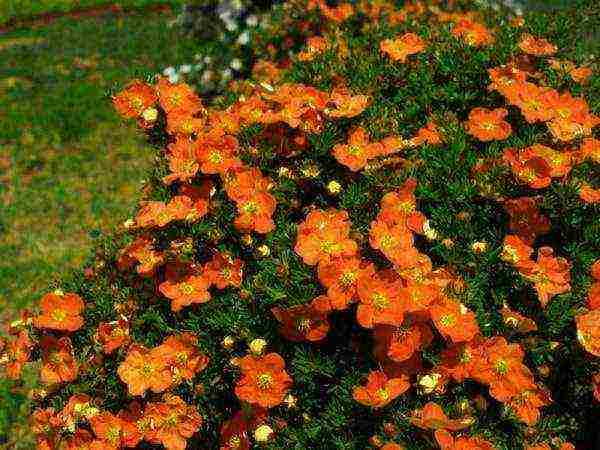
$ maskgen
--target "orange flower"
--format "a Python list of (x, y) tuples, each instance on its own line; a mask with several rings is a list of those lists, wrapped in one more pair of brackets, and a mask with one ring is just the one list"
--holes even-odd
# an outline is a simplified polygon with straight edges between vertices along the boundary
[(589, 159), (597, 163), (600, 163), (600, 139), (593, 138), (584, 138), (579, 150), (581, 160)]
[(90, 418), (89, 421), (91, 427), (96, 437), (105, 443), (108, 448), (120, 448), (124, 447), (129, 437), (133, 434), (138, 434), (134, 424), (126, 421), (119, 417), (114, 415), (109, 412), (103, 412)]
[(200, 165), (200, 171), (205, 174), (225, 174), (227, 171), (239, 168), (243, 165), (238, 157), (238, 149), (239, 145), (237, 140), (234, 136), (226, 134), (221, 128), (203, 135), (198, 137), (194, 144), (196, 157)]
[(84, 321), (81, 313), (85, 307), (83, 301), (77, 294), (71, 293), (61, 294), (63, 293), (48, 293), (41, 299), (40, 304), (41, 312), (33, 321), (35, 327), (40, 328), (62, 331), (76, 331), (83, 325)]
[(530, 271), (535, 263), (531, 260), (533, 249), (523, 241), (521, 237), (513, 235), (507, 235), (504, 240), (502, 253), (500, 255), (503, 260), (513, 265), (520, 271)]
[(40, 344), (42, 351), (42, 366), (40, 374), (41, 380), (44, 384), (56, 384), (73, 381), (77, 378), (78, 372), (78, 365), (73, 355), (73, 351), (71, 341), (68, 337), (62, 337), (59, 339), (46, 335), (41, 338)]
[(478, 107), (471, 110), (466, 126), (467, 132), (482, 141), (487, 142), (494, 140), (503, 140), (509, 137), (512, 133), (512, 129), (509, 123), (504, 120), (508, 113), (506, 109), (502, 108), (498, 108), (493, 110)]
[(505, 325), (519, 333), (527, 333), (533, 331), (537, 331), (538, 327), (534, 320), (524, 316), (517, 312), (512, 310), (506, 305), (504, 305), (500, 312), (503, 318), (503, 321)]
[(351, 95), (347, 89), (337, 88), (332, 91), (328, 102), (334, 107), (324, 109), (324, 113), (331, 118), (351, 118), (357, 116), (363, 112), (370, 102), (370, 98), (366, 95)]
[(378, 143), (371, 143), (367, 132), (361, 126), (350, 133), (347, 144), (338, 144), (333, 147), (332, 152), (333, 155), (339, 163), (344, 165), (354, 172), (362, 170), (367, 164), (369, 160), (381, 154), (382, 146)]
[(380, 43), (380, 50), (384, 53), (390, 56), (393, 61), (398, 61), (405, 63), (409, 55), (415, 54), (423, 51), (426, 46), (424, 41), (417, 35), (413, 33), (407, 33), (399, 37), (392, 39), (386, 39)]
[(531, 372), (523, 363), (524, 353), (522, 347), (518, 344), (509, 344), (504, 337), (496, 337), (487, 340), (482, 347), (485, 359), (481, 360), (474, 369), (473, 378), (489, 386), (490, 395), (499, 401), (506, 402), (527, 390), (532, 390), (536, 389)]
[(553, 257), (553, 250), (549, 247), (541, 247), (538, 251), (538, 257), (536, 263), (529, 272), (524, 274), (526, 278), (534, 283), (534, 287), (537, 293), (542, 306), (545, 307), (551, 298), (556, 295), (570, 291), (570, 263), (565, 259), (561, 257)]
[(194, 134), (199, 134), (204, 129), (205, 123), (205, 118), (199, 118), (195, 117), (187, 111), (175, 111), (167, 115), (167, 133), (171, 135), (188, 137)]
[(549, 147), (540, 144), (536, 144), (521, 150), (522, 155), (526, 153), (534, 156), (538, 156), (544, 159), (550, 168), (550, 177), (565, 177), (570, 171), (572, 167), (572, 161), (573, 157), (571, 153), (557, 151)]
[(408, 178), (402, 186), (396, 191), (386, 193), (382, 198), (380, 211), (378, 215), (378, 219), (383, 221), (390, 225), (402, 225), (411, 231), (417, 233), (423, 233), (423, 226), (426, 221), (425, 216), (417, 210), (416, 198), (414, 192), (418, 182), (413, 178)]
[(148, 418), (153, 425), (145, 434), (145, 439), (152, 444), (161, 444), (168, 450), (185, 450), (187, 446), (187, 440), (197, 432), (202, 424), (202, 419), (195, 406), (189, 405), (176, 395), (165, 395), (162, 402), (158, 403), (153, 402), (147, 404), (143, 415)]
[(449, 338), (454, 342), (460, 342), (471, 341), (479, 332), (479, 326), (475, 314), (458, 301), (442, 296), (430, 306), (430, 312), (432, 320), (438, 330), (444, 337)]
[(89, 431), (82, 429), (77, 429), (71, 438), (66, 440), (66, 450), (82, 450), (95, 449), (101, 446), (101, 441), (95, 442), (93, 435)]
[(595, 189), (588, 185), (589, 184), (582, 183), (579, 190), (579, 195), (580, 199), (586, 203), (594, 204), (596, 203), (600, 203), (600, 189)]
[(483, 438), (462, 436), (455, 438), (447, 431), (443, 429), (435, 431), (435, 438), (439, 445), (441, 450), (495, 450), (495, 447), (489, 442)]
[(527, 78), (527, 73), (511, 65), (504, 65), (494, 68), (488, 69), (488, 73), (492, 82), (488, 87), (489, 90), (496, 90), (506, 97), (512, 96), (514, 91), (523, 83), (525, 83)]
[(406, 291), (409, 299), (408, 308), (409, 311), (415, 313), (426, 313), (429, 307), (437, 298), (440, 294), (441, 290), (440, 287), (433, 282), (434, 280), (430, 278), (419, 281), (408, 279), (405, 291)]
[(268, 411), (262, 408), (257, 408), (249, 407), (245, 405), (242, 410), (238, 411), (232, 419), (224, 422), (220, 429), (220, 450), (250, 450), (250, 441), (248, 435), (250, 430), (257, 427), (260, 423), (266, 420)]
[(437, 125), (434, 120), (429, 120), (427, 124), (423, 127), (418, 130), (417, 135), (412, 141), (415, 145), (421, 145), (425, 143), (431, 145), (435, 145), (442, 144), (443, 140), (439, 132)]
[(239, 215), (235, 219), (234, 224), (238, 230), (248, 232), (255, 231), (263, 234), (272, 231), (275, 227), (272, 216), (276, 208), (276, 199), (268, 192), (271, 188), (272, 183), (270, 179), (263, 177), (260, 171), (254, 167), (250, 169), (245, 169), (230, 175), (225, 180), (225, 187), (228, 197), (236, 203)]
[(208, 291), (209, 285), (209, 281), (204, 274), (198, 274), (193, 268), (176, 264), (167, 266), (166, 275), (166, 279), (159, 285), (158, 290), (166, 297), (171, 300), (171, 308), (173, 312), (178, 312), (186, 306), (193, 304), (205, 303), (212, 299)]
[(452, 344), (443, 351), (441, 361), (438, 368), (446, 377), (450, 377), (460, 383), (469, 378), (473, 378), (474, 371), (485, 363), (485, 357), (482, 352), (481, 347), (481, 337), (476, 337), (472, 342), (464, 342), (456, 344)]
[(381, 447), (381, 450), (404, 450), (404, 447), (403, 447), (398, 444), (394, 442), (389, 442), (387, 443)]
[(525, 34), (521, 36), (519, 44), (520, 49), (524, 52), (531, 55), (538, 56), (547, 56), (552, 55), (557, 52), (557, 47), (549, 42), (545, 39), (541, 38), (536, 38), (529, 34)]
[(156, 393), (163, 392), (172, 385), (172, 378), (167, 362), (164, 357), (162, 350), (153, 349), (151, 350), (139, 345), (134, 345), (129, 351), (125, 359), (119, 366), (117, 372), (121, 380), (127, 384), (130, 395), (143, 395), (147, 390), (151, 390)]
[(412, 357), (414, 353), (420, 351), (429, 345), (433, 340), (433, 334), (429, 326), (415, 315), (408, 315), (403, 325), (399, 327), (385, 326), (376, 326), (374, 333), (374, 337), (377, 342), (381, 342), (387, 349), (387, 357), (396, 362), (403, 362)]
[(203, 108), (200, 100), (191, 87), (184, 83), (173, 85), (167, 80), (161, 77), (156, 86), (160, 105), (167, 115), (176, 114), (186, 114), (190, 116), (203, 110)]
[(130, 338), (128, 320), (122, 319), (111, 323), (104, 322), (99, 324), (97, 332), (97, 339), (103, 347), (103, 353), (110, 354), (115, 350), (120, 347), (129, 342)]
[(450, 419), (436, 402), (428, 402), (422, 409), (413, 411), (412, 415), (410, 419), (410, 423), (415, 426), (423, 429), (438, 430), (446, 430), (457, 431), (469, 427), (473, 422), (471, 418), (461, 419)]
[(328, 42), (324, 37), (318, 36), (312, 36), (307, 39), (306, 46), (306, 50), (299, 52), (297, 56), (300, 61), (309, 61), (313, 60), (315, 56), (323, 53), (327, 48)]
[(162, 253), (153, 249), (154, 239), (148, 236), (141, 236), (121, 251), (117, 263), (120, 270), (124, 270), (137, 265), (137, 271), (140, 275), (149, 276), (153, 274), (157, 267), (163, 263), (164, 257)]
[(520, 420), (529, 426), (534, 426), (540, 418), (540, 408), (551, 404), (552, 400), (548, 392), (541, 389), (534, 389), (532, 390), (526, 390), (512, 398), (507, 405), (516, 415)]
[(294, 250), (297, 254), (301, 256), (305, 264), (312, 266), (322, 262), (325, 263), (334, 258), (352, 256), (357, 253), (357, 246), (356, 242), (349, 238), (350, 228), (350, 224), (347, 212), (332, 209), (328, 210), (315, 210), (309, 213), (304, 221), (298, 227), (297, 238)]
[(31, 431), (36, 435), (37, 449), (50, 450), (57, 448), (59, 437), (59, 429), (61, 425), (59, 419), (55, 413), (54, 408), (46, 408), (44, 409), (36, 408), (33, 412), (30, 422), (31, 422)]
[(6, 376), (11, 379), (19, 379), (24, 365), (29, 360), (33, 346), (28, 334), (24, 329), (18, 333), (18, 336), (10, 340), (6, 344), (6, 348), (2, 349), (3, 343), (0, 338), (0, 365), (6, 365)]
[(194, 221), (204, 216), (208, 213), (209, 201), (213, 188), (213, 184), (209, 179), (204, 179), (199, 186), (188, 184), (182, 184), (179, 188), (178, 195), (169, 202), (169, 206), (175, 208), (178, 203), (183, 210), (180, 217), (185, 220)]
[(238, 215), (234, 222), (234, 226), (239, 230), (243, 232), (250, 232), (255, 231), (262, 234), (269, 233), (275, 229), (275, 224), (272, 218), (276, 208), (277, 204), (274, 196), (267, 192), (256, 192), (237, 203)]
[(257, 357), (249, 355), (239, 360), (239, 365), (241, 369), (241, 378), (235, 386), (235, 393), (242, 400), (255, 405), (265, 408), (271, 408), (281, 404), (292, 383), (292, 380), (285, 370), (285, 363), (282, 357), (274, 352), (261, 357)]
[(197, 173), (199, 169), (199, 165), (195, 158), (194, 152), (191, 141), (188, 138), (180, 137), (173, 143), (169, 145), (168, 150), (169, 167), (171, 174), (163, 178), (164, 184), (170, 184), (175, 181), (179, 181), (186, 182), (193, 178)]
[(139, 80), (133, 80), (126, 89), (114, 96), (113, 96), (112, 100), (116, 110), (122, 116), (126, 118), (138, 118), (145, 110), (153, 105), (157, 101), (157, 96), (153, 88), (147, 84)]
[(87, 420), (99, 414), (99, 410), (93, 405), (91, 397), (85, 394), (74, 394), (69, 399), (67, 403), (58, 415), (57, 414), (58, 419), (63, 427), (71, 430), (76, 428), (77, 423), (83, 420)]
[(508, 89), (503, 92), (509, 102), (518, 107), (528, 123), (534, 123), (540, 121), (545, 122), (552, 119), (555, 114), (552, 107), (552, 103), (550, 98), (553, 92), (552, 90), (544, 87), (540, 87), (532, 83), (524, 81), (516, 83)]
[(402, 267), (407, 253), (416, 251), (413, 246), (414, 240), (413, 235), (407, 227), (403, 224), (391, 225), (381, 220), (376, 220), (371, 223), (370, 228), (370, 244), (372, 248), (379, 250), (393, 263)]
[(540, 189), (549, 186), (551, 182), (551, 178), (552, 168), (543, 157), (534, 154), (531, 150), (527, 149), (518, 150), (511, 148), (504, 150), (503, 158), (509, 165), (513, 173), (518, 180), (534, 189)]
[(550, 220), (545, 216), (540, 214), (538, 207), (539, 198), (535, 197), (519, 197), (521, 198), (512, 199), (505, 201), (505, 207), (510, 217), (510, 221), (509, 226), (510, 230), (520, 237), (526, 244), (531, 245), (537, 236), (547, 233), (551, 228)]
[(358, 294), (360, 302), (357, 311), (357, 320), (360, 325), (366, 328), (373, 328), (376, 324), (400, 326), (403, 321), (408, 302), (402, 289), (401, 283), (398, 279), (394, 279), (385, 272), (380, 272), (374, 275), (366, 274), (358, 279)]
[(374, 273), (374, 268), (373, 264), (362, 260), (355, 256), (335, 258), (327, 262), (323, 262), (318, 265), (318, 277), (320, 282), (327, 290), (327, 295), (331, 303), (332, 309), (341, 310), (346, 309), (349, 303), (355, 300), (357, 295), (357, 282), (359, 277)]
[(581, 84), (585, 84), (591, 76), (593, 72), (591, 68), (587, 67), (575, 67), (568, 72), (574, 81)]
[(275, 307), (270, 310), (281, 325), (279, 329), (280, 333), (287, 339), (296, 342), (304, 341), (315, 342), (323, 340), (326, 336), (329, 330), (329, 324), (327, 316), (311, 305), (299, 305), (284, 309)]
[(243, 268), (244, 264), (242, 260), (238, 258), (233, 259), (230, 255), (223, 253), (216, 253), (211, 260), (204, 266), (203, 275), (210, 284), (214, 285), (219, 289), (223, 289), (229, 286), (238, 287), (241, 285), (243, 274)]
[(484, 25), (466, 18), (465, 18), (458, 21), (454, 26), (452, 30), (452, 33), (455, 37), (464, 39), (467, 44), (474, 47), (479, 47), (493, 44), (495, 39), (489, 30)]
[(585, 350), (595, 356), (600, 356), (600, 308), (577, 316), (575, 318), (577, 333), (577, 338), (578, 340)]
[(205, 369), (209, 362), (209, 358), (205, 355), (198, 351), (197, 345), (198, 341), (195, 335), (185, 332), (180, 334), (167, 337), (164, 342), (153, 350), (156, 358), (162, 360), (169, 368), (173, 383), (177, 384), (184, 380), (190, 381), (195, 375)]
[(378, 371), (373, 371), (368, 374), (366, 385), (354, 387), (353, 392), (353, 397), (358, 403), (375, 408), (380, 408), (387, 405), (410, 388), (410, 384), (407, 377), (397, 378), (389, 378), (384, 372)]
[(225, 189), (229, 198), (238, 204), (243, 202), (257, 192), (268, 192), (271, 188), (272, 183), (270, 179), (263, 176), (259, 169), (255, 168), (244, 168), (225, 177)]

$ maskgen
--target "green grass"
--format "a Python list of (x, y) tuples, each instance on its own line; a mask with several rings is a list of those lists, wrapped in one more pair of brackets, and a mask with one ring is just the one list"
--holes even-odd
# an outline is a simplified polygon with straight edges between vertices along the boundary
[(176, 7), (184, 3), (184, 0), (3, 0), (0, 4), (0, 25), (7, 23), (13, 20), (27, 19), (36, 15), (47, 13), (64, 13), (80, 9), (96, 7), (107, 5), (116, 4), (126, 9), (133, 9), (144, 8), (153, 5), (164, 4)]
[[(106, 16), (79, 20), (61, 19), (44, 28), (18, 31), (0, 38), (0, 201), (0, 303), (0, 317), (5, 324), (18, 308), (32, 305), (56, 278), (85, 261), (95, 238), (107, 232), (126, 219), (137, 201), (142, 180), (147, 172), (154, 154), (134, 125), (126, 129), (113, 111), (108, 94), (134, 77), (148, 77), (168, 65), (192, 61), (197, 45), (177, 34), (167, 23), (174, 17), (160, 14), (132, 14), (120, 17)], [(30, 448), (31, 442), (23, 437), (24, 414), (14, 416), (15, 411), (24, 410), (24, 394), (12, 383), (0, 381), (0, 441), (8, 439), (10, 448)]]

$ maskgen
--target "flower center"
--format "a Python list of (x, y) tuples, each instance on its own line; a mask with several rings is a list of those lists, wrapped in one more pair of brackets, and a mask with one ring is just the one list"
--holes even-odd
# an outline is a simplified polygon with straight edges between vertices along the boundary
[(189, 295), (193, 294), (195, 290), (193, 286), (194, 285), (192, 285), (188, 283), (182, 283), (179, 288), (180, 292), (181, 292), (185, 295)]
[(257, 378), (257, 385), (261, 390), (265, 390), (270, 388), (273, 382), (273, 379), (270, 373), (264, 373), (260, 374)]
[(61, 322), (65, 320), (67, 316), (67, 315), (66, 311), (59, 309), (55, 309), (52, 313), (52, 318), (56, 321)]
[(448, 327), (453, 325), (456, 323), (456, 319), (454, 315), (448, 314), (449, 315), (444, 315), (440, 318), (440, 322), (446, 327)]
[(361, 154), (363, 150), (362, 151), (362, 147), (355, 145), (349, 145), (348, 148), (348, 154), (352, 155), (353, 156), (357, 156)]
[(258, 212), (259, 208), (257, 203), (253, 201), (247, 201), (243, 206), (243, 211), (248, 214), (254, 214)]
[(357, 274), (356, 271), (347, 271), (349, 272), (344, 272), (340, 277), (339, 279), (339, 283), (345, 286), (347, 286), (351, 285), (355, 282), (357, 278)]
[(384, 388), (381, 388), (377, 390), (377, 394), (379, 398), (383, 401), (388, 401), (390, 396), (388, 390)]
[(499, 374), (504, 375), (508, 372), (508, 365), (506, 361), (502, 359), (500, 359), (496, 361), (495, 365), (495, 369)]
[(209, 155), (209, 161), (214, 164), (218, 164), (222, 162), (223, 160), (222, 154), (217, 151), (211, 151)]
[(388, 298), (384, 295), (380, 293), (374, 293), (372, 297), (373, 304), (377, 310), (381, 310), (380, 311), (385, 309), (389, 306), (390, 302)]

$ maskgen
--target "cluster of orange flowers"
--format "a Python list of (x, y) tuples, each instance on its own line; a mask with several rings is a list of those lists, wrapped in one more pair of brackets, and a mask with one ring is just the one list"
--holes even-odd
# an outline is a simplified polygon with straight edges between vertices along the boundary
[(530, 258), (533, 253), (533, 248), (526, 244), (519, 236), (513, 235), (509, 235), (505, 237), (502, 253), (502, 258), (514, 266), (524, 278), (533, 283), (537, 295), (542, 307), (546, 306), (553, 296), (570, 291), (570, 271), (571, 265), (567, 260), (561, 257), (555, 257), (553, 254), (553, 249), (549, 247), (542, 247), (538, 249), (537, 260)]
[[(37, 409), (32, 415), (32, 429), (37, 436), (37, 449), (50, 450), (56, 448), (75, 449), (114, 450), (122, 448), (134, 448), (143, 441), (150, 444), (161, 445), (170, 450), (184, 450), (188, 439), (201, 427), (202, 419), (195, 407), (186, 404), (180, 397), (170, 394), (165, 394), (160, 402), (149, 402), (143, 407), (136, 401), (132, 402), (129, 407), (116, 414), (98, 409), (89, 396), (82, 394), (74, 394), (69, 400), (63, 409), (57, 412), (54, 408)], [(62, 432), (69, 432), (70, 438), (61, 438)], [(89, 429), (83, 428), (81, 424), (87, 424)]]
[(268, 126), (283, 124), (303, 132), (320, 132), (325, 117), (333, 118), (352, 117), (362, 112), (368, 103), (368, 96), (354, 96), (344, 89), (337, 89), (329, 94), (308, 86), (285, 84), (275, 89), (268, 85), (264, 88), (258, 88), (247, 98), (243, 98), (224, 111), (207, 111), (195, 93), (185, 84), (173, 85), (161, 78), (154, 88), (136, 80), (125, 90), (114, 97), (114, 103), (118, 111), (126, 118), (136, 117), (145, 128), (155, 122), (161, 112), (156, 109), (156, 100), (166, 116), (167, 132), (175, 139), (168, 147), (166, 152), (171, 173), (164, 178), (165, 183), (182, 182), (179, 193), (167, 203), (157, 201), (145, 202), (136, 218), (136, 225), (143, 228), (152, 227), (163, 227), (175, 220), (196, 221), (208, 212), (212, 184), (209, 179), (202, 179), (199, 187), (189, 183), (199, 174), (220, 176), (225, 184), (228, 197), (237, 204), (239, 215), (234, 223), (240, 231), (266, 233), (273, 230), (272, 216), (277, 202), (270, 192), (272, 185), (269, 179), (261, 175), (258, 169), (246, 166), (241, 159), (243, 151), (236, 136), (242, 126), (257, 124)]
[[(383, 196), (381, 212), (371, 226), (371, 247), (379, 250), (394, 264), (395, 270), (377, 271), (374, 266), (357, 255), (358, 245), (351, 239), (347, 214), (342, 211), (312, 211), (299, 226), (295, 250), (308, 265), (318, 265), (319, 278), (328, 293), (314, 299), (310, 306), (293, 307), (294, 320), (288, 319), (282, 334), (289, 339), (311, 341), (323, 339), (328, 331), (327, 316), (332, 310), (341, 310), (358, 300), (357, 320), (363, 327), (373, 329), (375, 340), (374, 352), (384, 370), (369, 373), (366, 385), (355, 387), (354, 398), (360, 403), (376, 408), (385, 406), (410, 388), (410, 377), (417, 375), (417, 387), (442, 393), (449, 381), (463, 382), (467, 377), (488, 386), (492, 397), (506, 404), (520, 420), (530, 425), (538, 421), (540, 408), (551, 403), (549, 394), (535, 383), (533, 375), (523, 362), (524, 352), (520, 345), (508, 343), (503, 337), (483, 338), (474, 313), (464, 306), (455, 295), (452, 287), (458, 280), (449, 271), (442, 269), (433, 270), (431, 261), (414, 247), (412, 233), (427, 233), (428, 221), (416, 208), (415, 180), (409, 180), (397, 191)], [(533, 281), (544, 305), (551, 296), (569, 289), (569, 266), (562, 258), (553, 258), (549, 251), (541, 248), (537, 262), (528, 259), (532, 251), (525, 253), (526, 259), (518, 259), (520, 270), (528, 269), (527, 277)], [(432, 343), (434, 337), (429, 320), (448, 342), (439, 364), (423, 374), (419, 353)], [(456, 431), (452, 421), (430, 419), (435, 423), (436, 437), (444, 449), (456, 445), (483, 445), (480, 438), (454, 438), (448, 431)], [(507, 322), (523, 332), (536, 328), (533, 321), (505, 307), (503, 313)], [(525, 244), (516, 236), (508, 236), (507, 243), (518, 238), (523, 252)], [(466, 421), (461, 428), (471, 425), (473, 421)], [(283, 312), (277, 308), (276, 317)], [(506, 244), (505, 253), (511, 253)]]
[(505, 97), (508, 103), (518, 108), (528, 123), (545, 122), (551, 134), (558, 141), (566, 142), (591, 135), (592, 129), (600, 123), (600, 118), (591, 113), (585, 99), (572, 96), (570, 92), (561, 93), (549, 87), (540, 86), (526, 79), (532, 74), (520, 68), (509, 65), (490, 69), (489, 72), (492, 82), (489, 88), (498, 92)]
[[(580, 314), (575, 318), (577, 329), (577, 338), (586, 351), (595, 356), (600, 358), (600, 260), (598, 260), (591, 266), (590, 271), (593, 281), (588, 293), (588, 311)], [(594, 395), (600, 403), (600, 374), (596, 374), (594, 381), (595, 386)]]

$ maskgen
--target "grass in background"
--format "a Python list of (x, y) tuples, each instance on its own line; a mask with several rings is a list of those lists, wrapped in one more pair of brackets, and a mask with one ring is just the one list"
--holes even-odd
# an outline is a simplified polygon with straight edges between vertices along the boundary
[(3, 0), (0, 4), (0, 25), (8, 23), (14, 20), (18, 20), (30, 18), (37, 15), (49, 13), (54, 14), (65, 13), (82, 9), (99, 7), (116, 4), (125, 9), (132, 9), (145, 8), (154, 5), (168, 5), (174, 7), (180, 7), (184, 2), (183, 0)]
[[(191, 62), (198, 44), (184, 38), (168, 26), (173, 15), (135, 13), (121, 16), (108, 15), (77, 20), (63, 18), (43, 28), (16, 31), (0, 38), (0, 255), (0, 315), (4, 324), (13, 315), (16, 309), (30, 305), (40, 297), (54, 280), (73, 267), (79, 266), (87, 258), (94, 238), (110, 230), (129, 216), (139, 196), (139, 186), (155, 154), (134, 126), (126, 128), (113, 111), (108, 93), (134, 78), (151, 76), (166, 66)], [(24, 389), (0, 379), (0, 443), (7, 442), (7, 448), (31, 448), (33, 444), (23, 426), (26, 416)]]

